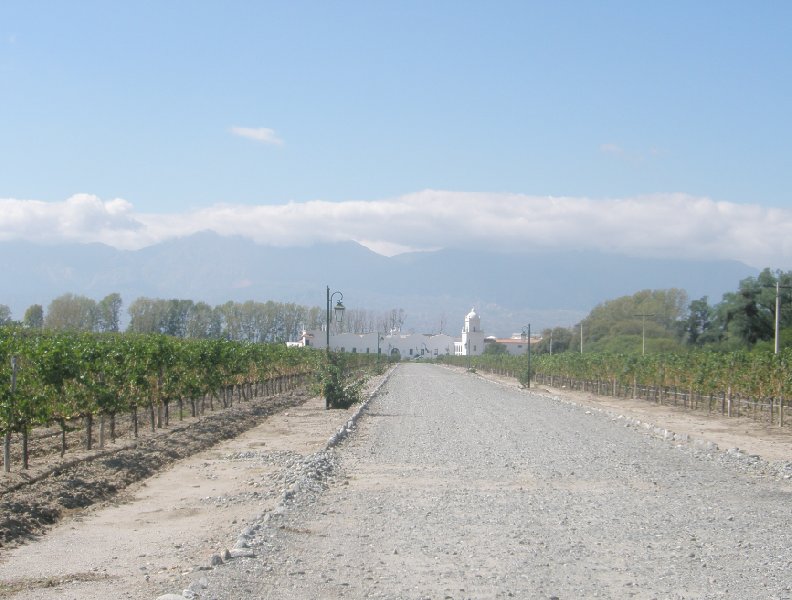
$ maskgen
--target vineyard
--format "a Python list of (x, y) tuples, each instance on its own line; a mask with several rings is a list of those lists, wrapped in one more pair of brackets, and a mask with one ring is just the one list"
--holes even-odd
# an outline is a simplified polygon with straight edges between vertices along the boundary
[(148, 427), (152, 432), (168, 426), (171, 419), (200, 416), (208, 410), (230, 407), (236, 402), (281, 392), (308, 381), (318, 370), (325, 353), (286, 348), (283, 344), (262, 344), (216, 340), (186, 340), (158, 334), (110, 334), (33, 332), (24, 329), (4, 328), (0, 330), (0, 427), (4, 434), (4, 461), (6, 472), (10, 470), (12, 451), (25, 469), (29, 467), (31, 439), (51, 437), (53, 426), (59, 441), (61, 458), (70, 448), (69, 444), (78, 433), (81, 447), (90, 451), (96, 443), (100, 449), (120, 435), (138, 436), (140, 427)]
[[(789, 425), (785, 415), (785, 403), (792, 394), (792, 350), (786, 349), (776, 355), (770, 352), (741, 352), (721, 353), (697, 351), (681, 354), (654, 354), (648, 355), (563, 353), (534, 355), (531, 364), (531, 381), (547, 385), (619, 397), (640, 398), (661, 404), (670, 404), (696, 410), (716, 411), (728, 416), (745, 416), (779, 426)], [(526, 356), (483, 355), (470, 357), (460, 356), (441, 357), (439, 361), (519, 378), (523, 384), (527, 383), (528, 365)]]

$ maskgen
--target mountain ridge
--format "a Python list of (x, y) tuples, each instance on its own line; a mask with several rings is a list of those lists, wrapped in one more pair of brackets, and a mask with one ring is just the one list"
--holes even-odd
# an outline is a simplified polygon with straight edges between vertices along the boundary
[(268, 300), (324, 306), (326, 284), (343, 292), (346, 306), (380, 311), (403, 307), (408, 316), (406, 326), (421, 331), (437, 331), (442, 320), (454, 331), (472, 305), (482, 314), (484, 329), (505, 336), (531, 321), (535, 328), (574, 324), (599, 303), (644, 289), (682, 288), (692, 299), (707, 295), (714, 304), (725, 292), (736, 290), (740, 279), (758, 274), (758, 270), (738, 262), (642, 258), (583, 251), (500, 253), (479, 249), (444, 249), (384, 257), (355, 242), (284, 248), (260, 245), (241, 237), (227, 237), (206, 231), (133, 251), (116, 249), (102, 244), (69, 244), (45, 245), (19, 241), (0, 242), (0, 266), (7, 277), (0, 303), (9, 305), (17, 319), (31, 303), (47, 306), (53, 298), (68, 292), (99, 299), (112, 292), (120, 293), (127, 307), (136, 297), (181, 298), (221, 305), (225, 301)]

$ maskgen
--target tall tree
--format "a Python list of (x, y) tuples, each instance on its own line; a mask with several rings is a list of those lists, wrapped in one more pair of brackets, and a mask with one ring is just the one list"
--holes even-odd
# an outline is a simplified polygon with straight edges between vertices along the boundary
[(119, 293), (111, 293), (101, 300), (97, 305), (97, 316), (96, 327), (99, 332), (118, 332), (120, 323), (120, 313), (123, 302)]
[(26, 309), (23, 319), (23, 324), (30, 329), (41, 330), (44, 324), (44, 313), (42, 305), (38, 304), (33, 304)]
[(10, 308), (6, 305), (0, 303), (0, 326), (10, 324), (12, 321)]
[(792, 326), (792, 308), (790, 300), (790, 290), (786, 287), (792, 283), (792, 272), (784, 273), (780, 271), (773, 272), (769, 269), (765, 269), (756, 277), (751, 277), (741, 280), (737, 292), (724, 294), (722, 302), (718, 306), (717, 314), (719, 325), (724, 332), (727, 342), (734, 346), (752, 346), (758, 342), (772, 340), (774, 336), (775, 324), (776, 282), (781, 284), (781, 305), (780, 324), (782, 329)]
[(68, 293), (54, 299), (49, 305), (45, 319), (45, 326), (50, 329), (76, 331), (94, 331), (96, 323), (96, 302), (88, 297)]
[(571, 328), (557, 327), (551, 329), (549, 328), (542, 331), (542, 337), (541, 341), (531, 348), (538, 354), (547, 353), (557, 354), (571, 350), (576, 350), (579, 348), (573, 345), (575, 333)]
[(713, 307), (709, 307), (707, 295), (699, 299), (691, 301), (689, 306), (687, 318), (681, 321), (682, 332), (686, 343), (695, 346), (700, 346), (706, 343), (717, 341), (720, 338), (719, 331), (716, 325), (716, 313)]

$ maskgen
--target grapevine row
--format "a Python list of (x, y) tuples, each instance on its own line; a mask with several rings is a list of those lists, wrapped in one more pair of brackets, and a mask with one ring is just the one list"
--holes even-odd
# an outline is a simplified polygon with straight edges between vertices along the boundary
[(100, 420), (99, 446), (104, 446), (106, 421), (111, 439), (115, 439), (115, 416), (121, 413), (130, 413), (137, 437), (138, 410), (147, 410), (152, 430), (167, 426), (171, 407), (177, 405), (180, 418), (187, 406), (192, 416), (198, 416), (207, 401), (213, 410), (215, 401), (225, 407), (230, 405), (235, 397), (243, 400), (264, 393), (275, 393), (304, 379), (320, 356), (316, 353), (287, 348), (281, 344), (260, 344), (219, 340), (185, 340), (158, 334), (108, 334), (36, 332), (12, 328), (0, 328), (0, 428), (6, 436), (6, 457), (11, 433), (21, 434), (24, 468), (28, 466), (27, 439), (33, 428), (58, 424), (61, 434), (61, 457), (66, 451), (66, 434), (73, 422), (82, 420), (85, 431), (85, 448), (92, 449), (94, 421)]
[[(644, 355), (580, 353), (540, 354), (532, 356), (531, 380), (548, 385), (594, 392), (600, 394), (645, 399), (660, 403), (678, 404), (691, 408), (705, 408), (709, 411), (717, 410), (728, 416), (747, 415), (783, 426), (785, 403), (792, 395), (792, 349), (784, 349), (780, 353), (739, 351), (727, 353), (701, 351)], [(520, 378), (523, 382), (527, 381), (527, 356), (483, 355), (472, 357), (444, 357), (444, 361), (475, 368)]]

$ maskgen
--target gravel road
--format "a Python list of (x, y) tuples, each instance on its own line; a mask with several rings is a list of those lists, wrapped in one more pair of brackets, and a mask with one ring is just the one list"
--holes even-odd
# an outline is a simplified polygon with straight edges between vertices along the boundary
[(191, 588), (201, 599), (278, 598), (545, 598), (792, 598), (792, 484), (740, 468), (721, 458), (726, 454), (655, 438), (608, 415), (434, 365), (408, 364), (399, 367), (370, 405), (353, 436), (335, 449), (316, 456), (303, 469), (316, 484), (298, 486), (281, 507), (244, 532), (237, 546), (256, 557), (236, 558), (196, 579)]

